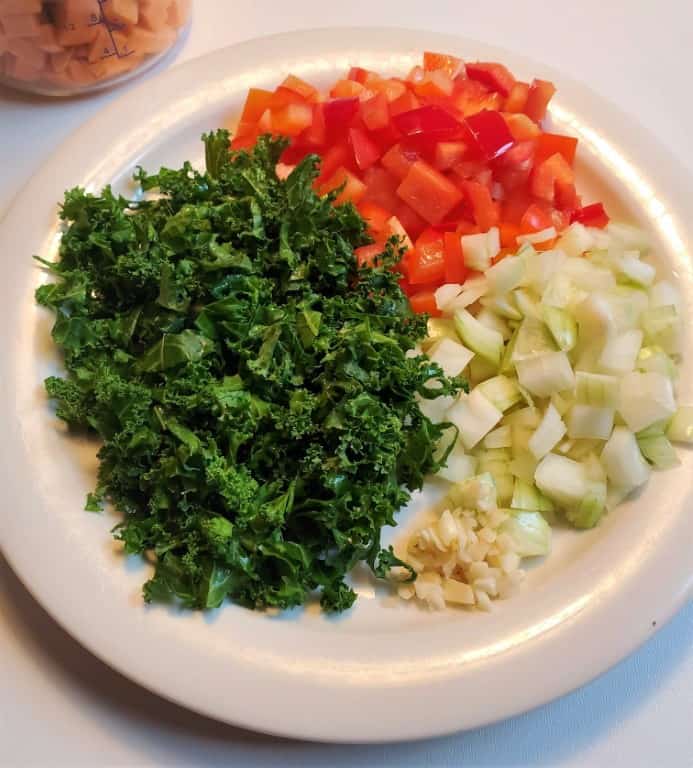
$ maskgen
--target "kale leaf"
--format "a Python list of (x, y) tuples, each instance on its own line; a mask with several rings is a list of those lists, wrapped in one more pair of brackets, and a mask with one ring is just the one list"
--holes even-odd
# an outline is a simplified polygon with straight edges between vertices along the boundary
[(319, 159), (309, 156), (282, 182), (274, 170), (285, 143), (263, 136), (252, 152), (228, 152), (229, 136), (223, 129), (205, 137), (207, 171), (201, 174), (189, 165), (151, 175), (139, 168), (136, 177), (144, 190), (158, 189), (156, 200), (128, 201), (106, 188), (97, 196), (78, 188), (66, 192), (61, 214), (66, 226), (57, 263), (48, 265), (59, 281), (39, 287), (36, 300), (56, 312), (52, 336), (64, 353), (67, 375), (46, 380), (47, 394), (57, 402), (57, 415), (75, 429), (95, 431), (102, 440), (97, 489), (87, 499), (87, 509), (98, 510), (105, 499), (123, 514), (114, 532), (128, 552), (155, 555), (155, 575), (143, 586), (146, 600), (175, 600), (190, 608), (214, 608), (228, 598), (252, 608), (297, 606), (317, 592), (325, 611), (343, 611), (357, 597), (344, 578), (357, 562), (365, 560), (381, 578), (400, 561), (380, 544), (381, 527), (395, 524), (395, 513), (440, 465), (435, 449), (445, 427), (431, 423), (419, 410), (417, 396), (431, 397), (432, 378), (440, 395), (456, 393), (465, 382), (447, 379), (440, 368), (413, 350), (426, 331), (426, 319), (412, 313), (392, 267), (400, 257), (396, 241), (389, 243), (378, 267), (358, 270), (353, 249), (370, 241), (353, 205), (333, 206), (334, 194), (322, 199), (313, 190)]

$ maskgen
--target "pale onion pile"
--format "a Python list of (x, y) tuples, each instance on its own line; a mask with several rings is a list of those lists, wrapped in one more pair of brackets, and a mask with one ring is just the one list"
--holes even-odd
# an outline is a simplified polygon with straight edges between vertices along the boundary
[(671, 442), (693, 442), (693, 407), (677, 407), (676, 388), (683, 332), (681, 296), (671, 282), (657, 279), (655, 267), (641, 257), (650, 249), (646, 235), (632, 226), (612, 223), (604, 230), (587, 228), (575, 222), (549, 250), (535, 250), (534, 245), (556, 237), (551, 229), (523, 241), (517, 253), (491, 264), (500, 249), (497, 231), (462, 237), (463, 254), (469, 267), (484, 273), (462, 285), (443, 285), (435, 294), (444, 317), (431, 320), (424, 350), (450, 376), (464, 373), (470, 381), (470, 393), (421, 401), (421, 410), (435, 422), (450, 422), (450, 439), (458, 438), (439, 476), (451, 483), (442, 514), (429, 518), (399, 543), (396, 553), (416, 570), (416, 581), (398, 586), (404, 599), (415, 597), (438, 609), (448, 603), (489, 609), (493, 598), (507, 596), (522, 579), (521, 559), (550, 553), (551, 527), (559, 516), (576, 528), (593, 528), (606, 513), (646, 483), (652, 469), (667, 469), (680, 463)]

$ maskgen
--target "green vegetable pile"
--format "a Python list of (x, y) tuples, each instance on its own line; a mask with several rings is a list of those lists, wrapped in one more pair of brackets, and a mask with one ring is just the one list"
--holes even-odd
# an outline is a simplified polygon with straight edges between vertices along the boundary
[(37, 300), (57, 313), (52, 336), (64, 353), (67, 376), (46, 379), (47, 394), (57, 402), (57, 414), (74, 429), (94, 431), (102, 439), (98, 484), (86, 507), (96, 511), (109, 500), (124, 517), (113, 531), (128, 553), (155, 553), (155, 575), (143, 586), (146, 600), (172, 600), (192, 608), (213, 608), (227, 597), (252, 608), (297, 606), (317, 592), (324, 610), (340, 611), (351, 606), (356, 596), (343, 578), (362, 559), (382, 578), (400, 560), (379, 544), (382, 525), (395, 525), (395, 513), (446, 458), (438, 443), (444, 431), (421, 414), (415, 395), (430, 398), (459, 391), (464, 382), (445, 378), (440, 368), (425, 357), (409, 352), (426, 332), (425, 318), (413, 315), (390, 267), (399, 257), (396, 241), (390, 243), (379, 267), (358, 270), (352, 250), (369, 241), (362, 220), (352, 205), (336, 206), (312, 192), (319, 159), (308, 156), (283, 182), (274, 170), (285, 143), (264, 136), (252, 152), (229, 153), (226, 130), (205, 136), (207, 172), (199, 173), (189, 165), (148, 176), (141, 168), (136, 176), (144, 191), (158, 189), (156, 199), (131, 202), (106, 189), (97, 197), (77, 188), (66, 193), (61, 215), (66, 224), (57, 264), (45, 264), (59, 279), (37, 289)]

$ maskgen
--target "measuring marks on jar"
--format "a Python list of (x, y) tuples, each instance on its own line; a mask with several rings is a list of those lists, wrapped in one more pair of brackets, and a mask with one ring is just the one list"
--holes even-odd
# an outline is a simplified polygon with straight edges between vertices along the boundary
[(92, 63), (98, 60), (108, 59), (114, 57), (121, 59), (133, 55), (135, 51), (130, 40), (122, 31), (126, 26), (126, 20), (111, 19), (107, 14), (109, 10), (109, 0), (97, 0), (98, 10), (93, 13), (88, 26), (92, 28), (97, 28), (96, 37), (87, 57), (88, 61)]

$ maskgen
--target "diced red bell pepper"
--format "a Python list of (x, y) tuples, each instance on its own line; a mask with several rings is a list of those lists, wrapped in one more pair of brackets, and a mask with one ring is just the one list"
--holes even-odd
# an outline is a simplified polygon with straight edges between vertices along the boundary
[(477, 182), (471, 181), (464, 181), (463, 188), (466, 196), (472, 209), (474, 219), (481, 231), (487, 231), (498, 223), (499, 219), (499, 207), (492, 199), (488, 187)]
[(386, 127), (389, 122), (389, 111), (387, 99), (384, 93), (378, 93), (371, 98), (361, 102), (360, 109), (360, 114), (365, 126), (371, 131), (377, 131)]
[(389, 100), (390, 104), (390, 113), (393, 118), (397, 115), (417, 109), (422, 105), (413, 92), (405, 88), (401, 95), (393, 100)]
[[(471, 209), (467, 201), (464, 199), (449, 212), (443, 221), (435, 226), (442, 231), (457, 231), (462, 221), (469, 221), (471, 226), (477, 227), (475, 223), (471, 221), (472, 214)], [(462, 189), (461, 182), (455, 185)], [(451, 177), (451, 179), (455, 184), (455, 179)]]
[(412, 165), (407, 175), (400, 185), (397, 190), (398, 196), (418, 214), (429, 223), (434, 225), (442, 221), (446, 216), (462, 199), (462, 193), (453, 183), (434, 168), (424, 161), (419, 160)]
[(324, 103), (323, 110), (328, 141), (334, 140), (335, 137), (346, 135), (352, 119), (358, 111), (359, 107), (359, 99), (355, 97), (350, 98), (333, 99)]
[(444, 232), (444, 250), (445, 272), (444, 278), (446, 283), (463, 283), (466, 279), (469, 271), (464, 262), (460, 234), (456, 232)]
[(526, 184), (534, 164), (535, 150), (535, 142), (531, 140), (519, 142), (494, 163), (494, 176), (505, 190), (511, 190)]
[[(570, 224), (570, 219), (571, 215), (570, 212), (558, 210), (554, 208), (550, 211), (552, 222), (552, 224), (558, 233), (562, 231)], [(553, 246), (553, 242), (551, 245), (544, 243), (534, 247), (536, 247), (541, 250), (549, 248)]]
[(533, 202), (526, 187), (523, 186), (513, 190), (507, 191), (501, 206), (501, 221), (519, 226), (522, 218), (528, 207)]
[(271, 123), (272, 131), (279, 134), (292, 137), (298, 136), (303, 131), (312, 124), (313, 112), (312, 105), (305, 103), (289, 103), (284, 106), (271, 111)]
[(257, 123), (257, 128), (258, 134), (270, 133), (272, 130), (272, 112), (268, 107), (262, 114), (259, 119)]
[(414, 247), (411, 237), (398, 216), (394, 215), (387, 222), (383, 234), (386, 240), (392, 237), (397, 237), (399, 241), (399, 246), (405, 249), (406, 252), (412, 251)]
[(455, 89), (451, 98), (451, 104), (456, 109), (464, 116), (469, 116), (477, 113), (483, 110), (499, 110), (501, 107), (502, 98), (499, 93), (490, 92), (480, 83), (476, 81), (466, 79), (462, 80), (458, 79), (455, 85)]
[(354, 156), (355, 162), (359, 169), (365, 170), (375, 164), (380, 157), (381, 153), (380, 149), (370, 138), (366, 132), (358, 128), (352, 128), (349, 132), (349, 140)]
[(373, 267), (378, 257), (384, 252), (384, 244), (376, 242), (372, 244), (359, 247), (355, 249), (354, 253), (359, 267), (368, 266)]
[(272, 95), (272, 92), (263, 89), (251, 88), (248, 93), (240, 119), (240, 123), (256, 123), (260, 118), (265, 110), (268, 109)]
[(417, 96), (430, 101), (437, 101), (446, 99), (450, 97), (454, 88), (454, 80), (441, 70), (435, 70), (426, 73), (421, 81), (413, 83), (412, 87)]
[(352, 80), (365, 85), (366, 80), (371, 76), (375, 75), (375, 73), (360, 67), (351, 67), (349, 71), (347, 76), (349, 80)]
[(410, 87), (418, 82), (422, 82), (426, 74), (424, 69), (418, 65), (414, 65), (407, 75), (406, 80)]
[(468, 79), (479, 81), (489, 89), (500, 93), (504, 96), (508, 96), (512, 88), (516, 81), (511, 72), (503, 64), (492, 62), (475, 62), (466, 64), (466, 71)]
[(408, 279), (411, 285), (438, 283), (444, 279), (445, 271), (444, 238), (442, 233), (432, 228), (428, 228), (417, 238), (414, 251), (407, 256), (408, 274)]
[(378, 166), (373, 166), (366, 171), (363, 176), (363, 180), (367, 188), (363, 199), (381, 206), (394, 212), (400, 203), (396, 190), (399, 184), (399, 180), (394, 177), (386, 170)]
[(433, 165), (440, 171), (446, 171), (451, 169), (460, 162), (461, 162), (468, 150), (467, 145), (461, 141), (441, 141), (435, 145)]
[(415, 150), (409, 148), (399, 143), (392, 146), (383, 156), (381, 160), (382, 166), (389, 171), (392, 175), (401, 180), (405, 178), (411, 166), (416, 160), (420, 159), (420, 154)]
[(297, 139), (296, 143), (312, 149), (322, 147), (326, 141), (326, 130), (322, 103), (317, 103), (312, 105), (313, 115), (311, 124)]
[(314, 101), (318, 95), (318, 91), (315, 87), (303, 80), (295, 76), (290, 74), (285, 79), (280, 86), (295, 92), (308, 101)]
[(540, 164), (535, 166), (530, 181), (531, 193), (542, 200), (553, 201), (555, 196), (555, 187), (557, 182), (564, 183), (573, 183), (574, 179), (573, 170), (561, 154), (556, 153), (545, 160)]
[(453, 79), (459, 75), (464, 69), (464, 62), (460, 58), (446, 54), (425, 51), (423, 57), (424, 70), (429, 72), (432, 71), (441, 70), (446, 73), (449, 77)]
[(453, 171), (460, 179), (478, 181), (479, 183), (490, 184), (492, 177), (492, 172), (487, 163), (479, 159), (464, 159), (454, 166)]
[(409, 206), (405, 203), (400, 201), (395, 210), (395, 216), (411, 239), (415, 239), (421, 234), (428, 224)]
[(233, 135), (238, 138), (252, 135), (257, 137), (258, 133), (258, 128), (257, 121), (240, 121), (236, 126)]
[(537, 138), (541, 132), (539, 126), (525, 114), (504, 112), (502, 115), (515, 141), (525, 141)]
[(556, 90), (554, 84), (549, 81), (534, 79), (529, 90), (527, 101), (524, 111), (531, 119), (538, 123), (545, 117), (548, 105)]
[(555, 199), (554, 203), (559, 210), (571, 214), (581, 207), (581, 201), (574, 183), (563, 183), (558, 181), (555, 186)]
[(609, 223), (610, 219), (602, 203), (598, 202), (580, 208), (572, 213), (570, 220), (571, 222), (578, 222), (586, 226), (604, 228)]
[[(404, 83), (398, 79), (392, 78), (387, 79), (380, 79), (374, 82), (369, 82), (368, 88), (377, 93), (383, 93), (389, 104), (392, 104), (404, 96), (408, 92)], [(416, 107), (407, 107), (407, 109), (412, 108)]]
[(350, 98), (355, 97), (364, 100), (373, 96), (372, 92), (367, 89), (365, 85), (350, 79), (344, 79), (336, 82), (332, 87), (329, 93), (331, 98)]
[(458, 138), (463, 134), (463, 126), (447, 111), (439, 106), (431, 104), (406, 112), (395, 115), (392, 119), (394, 125), (406, 137), (425, 137), (434, 140), (440, 140)]
[(505, 111), (511, 113), (521, 113), (525, 108), (529, 92), (529, 84), (521, 81), (516, 81), (510, 90), (505, 103)]
[[(403, 292), (407, 297), (411, 296), (412, 294), (416, 292), (409, 283), (406, 277), (402, 277), (398, 280), (398, 284)], [(395, 270), (401, 273), (400, 266), (401, 265), (397, 265)]]
[(573, 165), (578, 142), (576, 138), (564, 135), (549, 133), (540, 133), (536, 143), (535, 164), (539, 164), (552, 155), (558, 153), (562, 155), (570, 166)]
[(385, 230), (387, 222), (392, 216), (391, 212), (381, 206), (366, 200), (362, 200), (357, 207), (362, 218), (366, 221), (369, 234), (375, 239)]
[(522, 233), (520, 227), (514, 224), (507, 222), (502, 222), (499, 226), (500, 241), (503, 248), (508, 248), (512, 249), (517, 247), (517, 236)]
[(459, 222), (457, 227), (455, 231), (460, 235), (475, 234), (480, 233), (480, 228), (474, 222), (463, 220)]
[(280, 164), (296, 165), (302, 160), (309, 151), (306, 147), (293, 142), (282, 152), (280, 159)]
[(353, 155), (347, 143), (338, 143), (330, 147), (321, 158), (320, 173), (315, 183), (318, 187), (328, 179), (332, 177), (339, 167), (347, 167), (353, 163)]
[(535, 203), (531, 203), (527, 208), (520, 222), (520, 233), (527, 233), (538, 232), (553, 226), (553, 221), (551, 215), (546, 209)]
[(489, 110), (484, 110), (466, 118), (465, 125), (473, 142), (480, 156), (487, 160), (492, 160), (500, 156), (514, 145), (514, 140), (503, 117), (497, 112)]
[(320, 194), (325, 195), (343, 185), (345, 186), (334, 200), (334, 205), (338, 205), (350, 202), (357, 204), (366, 192), (366, 186), (352, 173), (343, 167), (336, 171), (334, 175), (320, 187)]
[(307, 99), (297, 92), (291, 89), (280, 85), (275, 90), (270, 98), (269, 107), (273, 112), (281, 109), (290, 104), (297, 104), (304, 105), (309, 103)]
[(242, 150), (251, 149), (256, 143), (258, 135), (257, 131), (252, 131), (254, 132), (234, 136), (230, 144), (231, 150)]
[(433, 317), (438, 317), (442, 314), (437, 305), (434, 292), (431, 290), (424, 290), (410, 295), (409, 299), (412, 310), (417, 314), (427, 314)]

